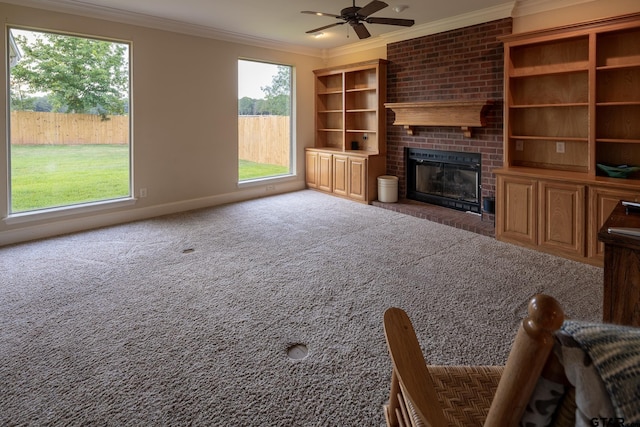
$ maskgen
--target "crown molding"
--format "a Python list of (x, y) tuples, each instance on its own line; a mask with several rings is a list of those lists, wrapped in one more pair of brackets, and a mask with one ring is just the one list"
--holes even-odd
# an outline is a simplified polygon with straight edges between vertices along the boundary
[(1, 3), (13, 4), (20, 6), (29, 7), (105, 20), (126, 24), (195, 36), (248, 45), (255, 47), (270, 49), (295, 53), (309, 56), (326, 58), (326, 49), (311, 48), (289, 43), (241, 34), (200, 25), (192, 24), (164, 18), (155, 17), (150, 15), (101, 6), (91, 5), (75, 0), (2, 0)]
[(327, 58), (351, 54), (365, 50), (386, 46), (387, 44), (430, 35), (446, 31), (453, 30), (505, 18), (511, 17), (514, 5), (514, 0), (509, 2), (488, 8), (451, 17), (428, 23), (388, 33), (383, 34), (374, 38), (365, 40), (345, 46), (329, 49), (327, 49)]
[(513, 10), (513, 17), (521, 17), (549, 11), (562, 8), (593, 2), (595, 0), (516, 0)]

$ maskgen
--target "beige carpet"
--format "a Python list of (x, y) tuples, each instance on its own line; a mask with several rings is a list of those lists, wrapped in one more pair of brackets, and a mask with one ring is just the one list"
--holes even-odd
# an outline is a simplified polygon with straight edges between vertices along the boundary
[[(382, 406), (387, 397), (390, 368), (382, 330), (382, 314), (387, 307), (398, 306), (408, 310), (431, 362), (447, 364), (504, 362), (519, 319), (524, 315), (528, 297), (542, 291), (558, 297), (572, 317), (593, 320), (601, 318), (602, 270), (518, 247), (428, 221), (310, 191), (303, 191), (8, 247), (0, 248), (0, 425), (90, 425), (343, 426), (383, 426)], [(289, 359), (286, 349), (300, 343), (309, 349), (304, 359)]]

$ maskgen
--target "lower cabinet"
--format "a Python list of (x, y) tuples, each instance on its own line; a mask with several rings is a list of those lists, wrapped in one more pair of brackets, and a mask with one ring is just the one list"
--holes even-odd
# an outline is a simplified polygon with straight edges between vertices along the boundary
[(319, 149), (306, 149), (306, 181), (308, 188), (316, 189), (354, 200), (368, 203), (377, 198), (377, 177), (386, 173), (386, 156), (369, 154), (358, 154), (346, 152), (337, 152), (323, 151)]
[(349, 194), (348, 187), (348, 178), (349, 172), (348, 167), (348, 163), (349, 157), (342, 155), (333, 155), (333, 193), (343, 196), (347, 196)]
[(524, 177), (498, 175), (497, 181), (499, 194), (496, 221), (496, 236), (499, 240), (510, 241), (540, 248), (552, 252), (561, 252), (567, 255), (580, 257), (584, 256), (584, 238), (585, 192), (584, 185), (567, 184)]
[(332, 156), (333, 155), (321, 152), (318, 155), (318, 182), (317, 189), (324, 191), (329, 192), (333, 191), (333, 161)]
[(519, 244), (561, 256), (601, 266), (604, 259), (604, 249), (597, 236), (598, 232), (614, 208), (620, 200), (640, 201), (640, 190), (626, 189), (603, 183), (572, 181), (568, 179), (552, 179), (513, 174), (501, 174), (497, 171), (497, 186), (496, 239)]
[(584, 256), (585, 248), (585, 186), (579, 184), (539, 181), (538, 186), (539, 213), (538, 244), (552, 251), (560, 251), (580, 257)]
[[(366, 201), (367, 195), (367, 159), (355, 157), (350, 157), (348, 160), (348, 175), (349, 179), (348, 192), (348, 197), (357, 200)], [(374, 185), (373, 191), (377, 196), (377, 186)]]
[(497, 184), (500, 196), (496, 199), (496, 237), (500, 240), (514, 241), (530, 245), (537, 245), (537, 182), (533, 179), (498, 175), (497, 178)]
[(333, 160), (331, 154), (307, 150), (305, 153), (305, 174), (307, 187), (324, 191), (329, 192), (333, 191), (332, 183), (333, 181)]
[(308, 188), (317, 188), (319, 179), (319, 172), (318, 153), (313, 151), (305, 151), (305, 176), (306, 184)]

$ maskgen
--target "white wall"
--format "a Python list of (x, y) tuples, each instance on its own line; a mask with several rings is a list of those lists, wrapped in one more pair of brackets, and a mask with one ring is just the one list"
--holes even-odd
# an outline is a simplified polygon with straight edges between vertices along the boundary
[[(0, 3), (0, 19), (7, 24), (112, 38), (133, 42), (132, 84), (133, 148), (134, 161), (133, 166), (134, 195), (142, 187), (147, 188), (148, 196), (131, 204), (110, 209), (37, 219), (7, 219), (7, 153), (3, 139), (0, 152), (0, 245), (184, 210), (224, 203), (304, 188), (304, 147), (313, 145), (313, 70), (325, 66), (320, 58), (130, 25)], [(239, 57), (289, 64), (295, 66), (295, 114), (294, 133), (296, 141), (295, 160), (297, 175), (293, 178), (276, 181), (274, 191), (267, 193), (266, 184), (237, 186), (237, 61)], [(3, 100), (0, 104), (0, 134), (7, 135), (6, 104)], [(6, 57), (6, 30), (2, 36), (2, 57)], [(6, 99), (6, 86), (1, 84), (0, 99)], [(0, 81), (6, 81), (6, 69), (0, 72)]]

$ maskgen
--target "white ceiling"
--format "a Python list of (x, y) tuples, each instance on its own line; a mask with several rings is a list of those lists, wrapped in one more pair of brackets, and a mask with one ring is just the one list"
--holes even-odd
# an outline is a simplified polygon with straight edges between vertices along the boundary
[[(510, 16), (516, 3), (564, 3), (556, 0), (383, 0), (390, 6), (370, 16), (415, 19), (415, 25), (410, 28), (376, 24), (365, 24), (373, 37), (362, 41), (354, 34), (349, 25), (340, 25), (324, 31), (324, 37), (316, 38), (304, 32), (336, 22), (336, 18), (299, 13), (306, 10), (340, 14), (341, 9), (352, 6), (352, 0), (0, 0), (5, 2), (115, 20), (226, 39), (249, 42), (264, 46), (270, 45), (327, 57), (327, 51), (379, 44), (415, 37), (435, 32), (433, 27), (441, 31)], [(356, 6), (364, 7), (370, 0), (356, 0)], [(397, 6), (408, 6), (399, 13), (393, 10)]]
[[(320, 11), (339, 15), (342, 8), (353, 6), (351, 0), (178, 0), (75, 0), (74, 3), (89, 4), (170, 19), (234, 33), (296, 45), (318, 48), (332, 48), (360, 41), (347, 24), (327, 30), (324, 37), (316, 39), (304, 32), (336, 22), (336, 18), (301, 14), (302, 10)], [(382, 17), (395, 17), (415, 20), (417, 25), (488, 8), (505, 3), (505, 0), (387, 0), (388, 7), (372, 15)], [(371, 24), (366, 26), (373, 36), (404, 28), (392, 26)], [(404, 5), (409, 7), (400, 13), (393, 12), (393, 6)], [(361, 7), (367, 4), (370, 0), (356, 0), (356, 5)]]

